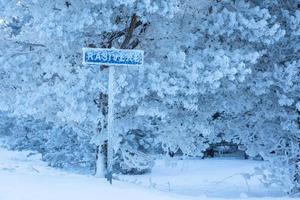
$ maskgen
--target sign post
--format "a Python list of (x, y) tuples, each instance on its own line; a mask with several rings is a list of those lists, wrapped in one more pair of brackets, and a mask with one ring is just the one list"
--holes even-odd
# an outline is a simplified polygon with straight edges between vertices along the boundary
[(141, 50), (135, 50), (115, 49), (93, 48), (83, 48), (83, 65), (105, 65), (109, 66), (108, 97), (108, 104), (107, 135), (107, 165), (106, 178), (112, 185), (112, 181), (114, 158), (114, 100), (114, 93), (115, 82), (114, 78), (115, 74), (115, 66), (139, 66), (143, 65), (144, 52)]
[(108, 105), (107, 132), (108, 133), (107, 138), (107, 166), (106, 177), (110, 183), (111, 185), (112, 183), (113, 168), (113, 164), (114, 146), (113, 148), (114, 142), (114, 123), (114, 80), (115, 68), (114, 66), (110, 66), (109, 68), (108, 93)]

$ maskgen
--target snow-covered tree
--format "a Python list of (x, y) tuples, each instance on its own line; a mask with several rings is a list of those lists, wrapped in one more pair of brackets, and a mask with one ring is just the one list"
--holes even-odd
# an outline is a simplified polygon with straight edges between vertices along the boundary
[[(240, 1), (170, 0), (166, 1), (152, 0), (82, 1), (76, 0), (56, 1), (44, 0), (40, 1), (28, 0), (6, 2), (0, 0), (0, 31), (1, 35), (0, 64), (0, 107), (1, 111), (17, 120), (20, 128), (28, 124), (36, 130), (34, 123), (43, 124), (38, 130), (35, 139), (51, 124), (51, 134), (46, 134), (49, 140), (48, 146), (54, 153), (53, 160), (58, 159), (55, 148), (64, 142), (80, 145), (80, 152), (95, 152), (97, 148), (86, 144), (92, 137), (92, 142), (99, 146), (106, 140), (107, 114), (107, 94), (108, 70), (106, 66), (96, 67), (82, 65), (81, 47), (141, 49), (145, 51), (145, 64), (141, 67), (120, 67), (116, 69), (115, 122), (115, 149), (117, 160), (115, 168), (124, 173), (139, 173), (148, 171), (157, 153), (178, 153), (189, 156), (201, 156), (210, 144), (226, 141), (243, 146), (249, 155), (254, 156), (259, 155), (271, 163), (268, 169), (272, 171), (268, 183), (277, 183), (294, 192), (299, 192), (299, 120), (300, 116), (299, 83), (300, 57), (299, 52), (300, 14), (298, 1), (271, 0), (261, 1), (256, 0)], [(79, 141), (68, 142), (72, 138), (78, 137)], [(26, 120), (33, 119), (29, 124)]]
[[(299, 27), (298, 10), (299, 2), (295, 1), (251, 1), (248, 3), (243, 3), (236, 1), (236, 3), (224, 3), (221, 7), (223, 11), (216, 11), (215, 16), (220, 15), (219, 20), (227, 19), (225, 25), (234, 24), (236, 28), (232, 28), (228, 30), (222, 26), (222, 31), (212, 35), (217, 35), (224, 31), (222, 43), (231, 48), (241, 47), (245, 50), (255, 52), (260, 56), (251, 68), (251, 73), (246, 78), (243, 84), (239, 84), (234, 90), (228, 90), (224, 88), (213, 96), (221, 100), (213, 100), (218, 113), (212, 120), (215, 131), (214, 132), (218, 137), (212, 136), (213, 141), (223, 139), (245, 145), (247, 149), (247, 153), (253, 156), (258, 155), (271, 162), (267, 170), (272, 170), (268, 183), (276, 183), (293, 192), (299, 192), (299, 172), (298, 168), (299, 156), (299, 111), (297, 107), (299, 99), (297, 95), (299, 92), (299, 49), (297, 44), (299, 41), (297, 34)], [(235, 13), (233, 23), (229, 23), (230, 20), (224, 16), (224, 9), (228, 13)], [(214, 23), (217, 27), (219, 23)]]
[[(1, 16), (1, 32), (3, 36), (1, 40), (1, 74), (2, 78), (1, 87), (6, 89), (1, 90), (1, 110), (17, 118), (26, 118), (31, 117), (35, 119), (53, 123), (57, 126), (69, 126), (74, 127), (84, 132), (92, 137), (98, 129), (104, 130), (100, 133), (105, 137), (104, 123), (98, 125), (106, 116), (101, 116), (97, 109), (98, 97), (107, 93), (107, 70), (103, 70), (99, 67), (83, 66), (81, 62), (81, 48), (86, 46), (93, 47), (100, 47), (133, 48), (140, 44), (138, 36), (144, 33), (149, 19), (147, 15), (157, 14), (162, 17), (170, 17), (176, 12), (177, 1), (84, 1), (28, 1), (11, 2), (1, 1), (1, 12), (5, 16)], [(129, 26), (133, 20), (133, 27)], [(135, 35), (128, 36), (130, 32)], [(129, 28), (134, 28), (132, 33)]]

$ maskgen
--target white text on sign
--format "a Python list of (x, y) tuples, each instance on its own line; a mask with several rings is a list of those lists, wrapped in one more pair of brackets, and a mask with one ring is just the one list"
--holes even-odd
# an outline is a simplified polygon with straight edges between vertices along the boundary
[(135, 50), (115, 49), (94, 48), (83, 48), (83, 64), (112, 65), (130, 65), (139, 66), (143, 65), (143, 61), (144, 53), (142, 50)]

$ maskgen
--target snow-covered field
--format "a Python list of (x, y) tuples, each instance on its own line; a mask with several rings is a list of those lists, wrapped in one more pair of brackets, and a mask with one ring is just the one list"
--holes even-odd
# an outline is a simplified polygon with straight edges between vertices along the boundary
[(279, 190), (275, 188), (265, 188), (256, 177), (249, 180), (245, 179), (246, 173), (250, 173), (253, 169), (262, 163), (258, 161), (244, 161), (223, 159), (199, 160), (191, 160), (187, 162), (182, 162), (167, 164), (162, 161), (158, 161), (152, 173), (147, 175), (133, 176), (119, 176), (120, 181), (114, 181), (112, 185), (108, 184), (104, 179), (91, 176), (87, 176), (70, 173), (48, 167), (45, 163), (40, 160), (40, 155), (33, 155), (29, 152), (18, 152), (10, 151), (0, 148), (0, 200), (75, 200), (80, 200), (84, 199), (91, 200), (120, 200), (151, 200), (197, 200), (246, 199), (254, 200), (258, 199), (271, 200), (276, 199), (281, 200), (290, 198), (282, 197), (283, 193)]
[(189, 160), (178, 161), (168, 164), (170, 162), (157, 161), (152, 173), (148, 175), (136, 176), (122, 176), (120, 180), (136, 183), (143, 186), (156, 188), (160, 190), (190, 196), (204, 195), (208, 197), (224, 197), (228, 198), (253, 197), (280, 196), (284, 195), (279, 188), (273, 187), (265, 188), (257, 176), (251, 176), (253, 173), (255, 168), (260, 166), (262, 163), (261, 161), (241, 160), (226, 158), (222, 159)]

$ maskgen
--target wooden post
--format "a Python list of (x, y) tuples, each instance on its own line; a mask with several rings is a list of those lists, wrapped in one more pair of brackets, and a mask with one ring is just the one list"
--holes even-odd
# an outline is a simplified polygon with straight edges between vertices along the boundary
[(114, 91), (115, 79), (114, 81), (115, 68), (114, 66), (110, 66), (109, 69), (109, 75), (108, 94), (108, 123), (107, 132), (108, 136), (107, 137), (108, 141), (107, 146), (107, 168), (106, 177), (108, 181), (112, 184), (113, 167), (113, 163), (114, 157), (113, 159), (114, 153)]

